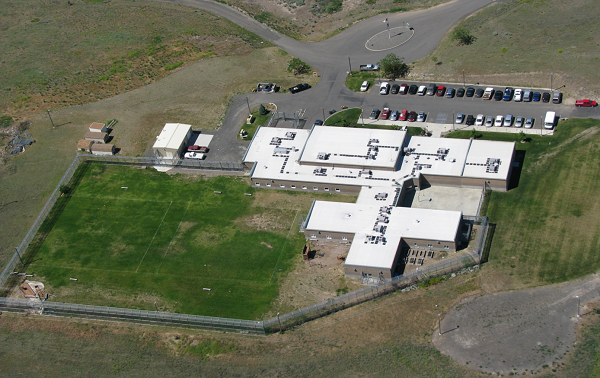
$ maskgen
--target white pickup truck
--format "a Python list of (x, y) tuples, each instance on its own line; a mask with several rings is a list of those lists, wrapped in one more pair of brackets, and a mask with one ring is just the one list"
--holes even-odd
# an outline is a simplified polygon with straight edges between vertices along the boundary
[(184, 158), (194, 159), (198, 159), (200, 160), (204, 159), (205, 155), (203, 153), (195, 152), (187, 152), (184, 154)]

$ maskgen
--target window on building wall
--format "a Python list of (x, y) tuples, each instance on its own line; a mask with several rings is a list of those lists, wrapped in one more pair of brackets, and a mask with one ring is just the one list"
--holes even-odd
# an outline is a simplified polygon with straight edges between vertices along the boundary
[(328, 236), (327, 234), (326, 239), (331, 240), (332, 238), (329, 234)]
[(324, 191), (329, 191), (329, 189), (330, 188), (326, 187), (325, 186)]
[(449, 249), (449, 246), (445, 245), (444, 248), (445, 249)]
[(417, 243), (414, 243), (414, 247), (417, 247)]
[(285, 188), (285, 185), (284, 184), (280, 184), (280, 188)]
[(313, 190), (318, 190), (318, 188), (319, 187), (315, 186), (314, 185)]
[(312, 236), (311, 234), (311, 238), (313, 239), (317, 238), (317, 236), (313, 234)]
[(347, 237), (342, 237), (343, 242), (344, 241), (347, 241), (348, 240)]
[(307, 189), (307, 186), (302, 186), (302, 189)]
[(266, 184), (267, 187), (271, 187), (271, 184), (269, 183)]
[(291, 188), (294, 189), (296, 188), (296, 185), (291, 185)]
[(340, 188), (335, 188), (336, 193), (337, 192), (340, 192), (341, 191)]
[(431, 244), (426, 245), (430, 248), (431, 248), (434, 246)]

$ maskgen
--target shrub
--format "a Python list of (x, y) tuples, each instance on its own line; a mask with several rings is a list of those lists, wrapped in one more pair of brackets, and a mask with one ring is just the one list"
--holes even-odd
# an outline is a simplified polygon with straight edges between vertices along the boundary
[(471, 34), (469, 30), (463, 27), (455, 28), (452, 38), (453, 41), (458, 41), (458, 45), (469, 45), (473, 43), (476, 39), (476, 37)]
[(258, 111), (260, 115), (265, 115), (269, 113), (269, 112), (262, 103), (259, 107)]
[(71, 190), (70, 186), (64, 184), (60, 186), (59, 189), (62, 194), (68, 194), (72, 191)]
[(310, 72), (311, 68), (309, 65), (297, 58), (293, 58), (289, 61), (288, 66), (288, 72), (290, 72), (294, 74), (295, 75), (299, 75), (306, 74)]

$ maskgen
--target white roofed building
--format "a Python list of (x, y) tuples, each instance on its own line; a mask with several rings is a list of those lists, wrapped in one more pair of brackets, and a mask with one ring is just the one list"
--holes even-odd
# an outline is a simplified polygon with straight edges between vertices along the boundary
[(167, 123), (156, 140), (153, 146), (153, 152), (155, 157), (170, 159), (179, 159), (183, 150), (187, 144), (192, 134), (191, 125), (175, 123)]

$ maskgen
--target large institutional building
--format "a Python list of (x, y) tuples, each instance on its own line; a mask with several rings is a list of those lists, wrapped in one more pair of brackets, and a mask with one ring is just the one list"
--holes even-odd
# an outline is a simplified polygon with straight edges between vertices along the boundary
[(482, 188), (484, 184), (493, 190), (507, 191), (515, 150), (515, 143), (488, 141), (407, 136), (407, 131), (315, 126), (310, 130), (279, 128), (259, 128), (242, 160), (249, 169), (252, 186), (286, 190), (330, 192), (358, 194), (357, 202), (352, 204), (322, 201), (315, 201), (304, 224), (305, 234), (308, 240), (335, 240), (352, 243), (345, 264), (345, 274), (351, 276), (375, 276), (390, 278), (394, 275), (402, 250), (417, 249), (425, 253), (442, 250), (455, 251), (459, 242), (462, 215), (461, 211), (449, 211), (398, 207), (408, 189), (423, 188), (433, 185), (475, 188)]

